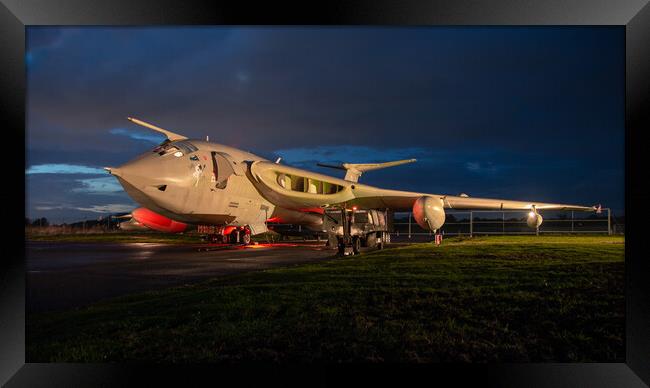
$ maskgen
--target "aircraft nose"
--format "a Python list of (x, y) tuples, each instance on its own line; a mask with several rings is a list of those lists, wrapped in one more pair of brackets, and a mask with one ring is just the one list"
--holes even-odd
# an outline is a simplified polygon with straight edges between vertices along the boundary
[(140, 188), (150, 185), (165, 179), (164, 166), (160, 162), (149, 157), (142, 157), (127, 163), (117, 168), (107, 168), (108, 172), (121, 180), (125, 181), (134, 186)]
[(117, 167), (109, 167), (105, 169), (116, 178), (130, 197), (143, 206), (152, 209), (161, 209), (176, 213), (180, 213), (185, 205), (184, 200), (193, 183), (193, 171), (187, 158), (178, 157), (173, 154), (161, 155), (155, 152), (143, 154), (131, 161)]
[(104, 167), (104, 169), (110, 173), (110, 174), (115, 176), (118, 177), (121, 175), (121, 172), (119, 168), (111, 167)]

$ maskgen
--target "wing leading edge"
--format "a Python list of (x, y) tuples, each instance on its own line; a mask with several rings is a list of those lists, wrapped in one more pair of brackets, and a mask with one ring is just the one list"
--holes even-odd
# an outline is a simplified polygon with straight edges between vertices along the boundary
[(442, 199), (445, 209), (468, 210), (526, 210), (534, 208), (538, 210), (562, 210), (593, 211), (597, 210), (595, 206), (584, 206), (568, 204), (551, 203), (532, 201), (520, 201), (501, 199), (484, 198), (461, 196), (455, 196), (401, 191), (380, 189), (367, 186), (356, 187), (355, 199), (349, 202), (351, 203), (370, 208), (388, 208), (395, 211), (411, 211), (413, 205), (417, 199), (424, 196), (428, 196)]

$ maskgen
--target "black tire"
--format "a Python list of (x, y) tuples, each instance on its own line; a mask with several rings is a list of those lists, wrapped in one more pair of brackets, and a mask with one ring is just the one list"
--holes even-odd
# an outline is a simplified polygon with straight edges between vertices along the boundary
[(241, 240), (241, 242), (245, 245), (249, 245), (251, 242), (251, 237), (250, 233), (246, 233), (246, 231), (242, 231)]
[(344, 255), (345, 247), (345, 245), (341, 243), (339, 244), (338, 245), (338, 254), (342, 256)]
[(361, 240), (358, 236), (354, 236), (352, 242), (353, 250), (353, 254), (357, 255), (358, 254), (360, 253), (361, 244)]
[(382, 250), (384, 248), (384, 244), (383, 242), (379, 242), (377, 245), (377, 249), (380, 250)]

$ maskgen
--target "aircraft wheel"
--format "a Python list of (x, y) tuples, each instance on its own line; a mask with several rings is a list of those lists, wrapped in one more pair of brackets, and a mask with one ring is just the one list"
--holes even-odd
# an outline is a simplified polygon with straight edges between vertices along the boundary
[(353, 244), (353, 253), (356, 255), (360, 253), (361, 244), (361, 240), (358, 236), (354, 236), (356, 237), (353, 237), (352, 246)]
[(250, 244), (251, 242), (251, 235), (249, 231), (247, 230), (243, 230), (245, 231), (241, 231), (242, 234), (240, 238), (242, 243), (246, 245)]

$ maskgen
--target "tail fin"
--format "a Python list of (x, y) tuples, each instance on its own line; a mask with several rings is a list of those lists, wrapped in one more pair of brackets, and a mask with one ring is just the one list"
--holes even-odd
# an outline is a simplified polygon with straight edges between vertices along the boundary
[(408, 160), (403, 160), (380, 163), (369, 163), (359, 164), (345, 163), (338, 165), (332, 165), (320, 163), (317, 163), (319, 166), (338, 169), (347, 171), (344, 179), (353, 182), (358, 182), (359, 177), (361, 176), (363, 172), (373, 170), (395, 166), (415, 162), (417, 159), (406, 159)]
[(149, 123), (140, 120), (132, 117), (127, 117), (128, 120), (134, 123), (148, 128), (161, 133), (165, 135), (170, 141), (187, 139), (187, 137), (177, 134)]

